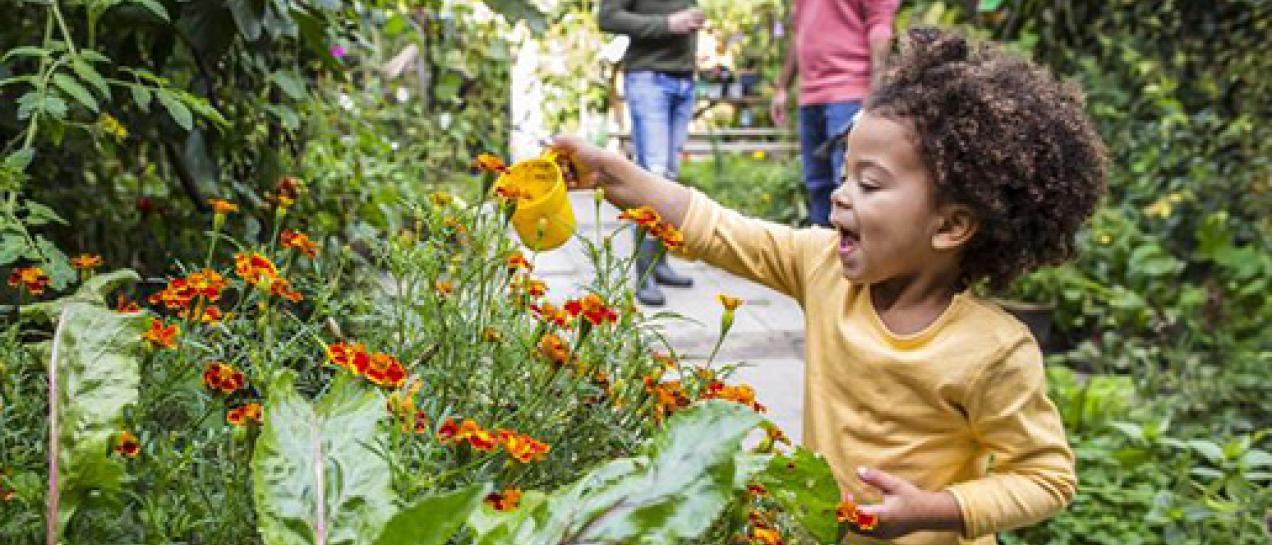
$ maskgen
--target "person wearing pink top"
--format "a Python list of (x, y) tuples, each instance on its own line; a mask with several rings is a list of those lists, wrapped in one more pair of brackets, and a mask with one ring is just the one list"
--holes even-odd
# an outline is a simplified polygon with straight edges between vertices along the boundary
[(847, 130), (868, 93), (872, 83), (883, 71), (893, 33), (893, 22), (900, 0), (794, 0), (792, 37), (784, 66), (779, 76), (770, 111), (774, 124), (786, 124), (787, 89), (797, 73), (799, 77), (799, 130), (804, 183), (808, 193), (809, 222), (814, 225), (829, 225), (830, 195), (838, 185), (842, 174), (843, 150), (838, 140)]

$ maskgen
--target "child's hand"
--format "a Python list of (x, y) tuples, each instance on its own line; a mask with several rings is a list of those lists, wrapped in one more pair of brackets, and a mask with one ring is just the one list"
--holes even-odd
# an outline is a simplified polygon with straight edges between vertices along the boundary
[(602, 165), (610, 153), (591, 144), (579, 137), (568, 135), (559, 135), (552, 140), (552, 148), (566, 155), (572, 161), (578, 178), (571, 180), (567, 178), (568, 190), (579, 190), (590, 189), (603, 184), (599, 174), (604, 171)]
[(948, 492), (931, 492), (923, 490), (906, 480), (879, 470), (862, 467), (857, 469), (859, 478), (867, 484), (883, 492), (883, 503), (858, 506), (860, 513), (878, 516), (878, 524), (873, 530), (863, 533), (872, 537), (895, 538), (920, 530), (961, 530), (962, 526), (960, 510), (954, 496)]

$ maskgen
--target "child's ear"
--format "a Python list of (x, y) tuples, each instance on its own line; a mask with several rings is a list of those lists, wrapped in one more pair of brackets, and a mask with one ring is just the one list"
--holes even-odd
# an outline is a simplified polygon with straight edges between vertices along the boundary
[(959, 204), (947, 204), (942, 207), (937, 228), (932, 238), (933, 247), (938, 250), (955, 250), (965, 245), (973, 238), (980, 226), (980, 221), (970, 207)]

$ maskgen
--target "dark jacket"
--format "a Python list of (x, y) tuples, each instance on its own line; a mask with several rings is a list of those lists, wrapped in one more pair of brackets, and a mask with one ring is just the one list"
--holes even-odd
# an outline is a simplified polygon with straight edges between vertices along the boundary
[(669, 31), (667, 15), (696, 5), (696, 0), (603, 0), (600, 8), (599, 25), (602, 31), (627, 35), (632, 39), (623, 59), (624, 68), (629, 71), (648, 70), (674, 72), (691, 72), (695, 69), (696, 32), (685, 34), (674, 34)]

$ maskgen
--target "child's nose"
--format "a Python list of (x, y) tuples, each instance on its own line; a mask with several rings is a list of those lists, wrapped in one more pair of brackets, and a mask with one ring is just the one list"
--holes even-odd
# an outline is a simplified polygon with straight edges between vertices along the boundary
[(851, 208), (851, 202), (847, 194), (846, 188), (847, 184), (842, 184), (832, 192), (830, 198), (832, 205), (845, 208)]

